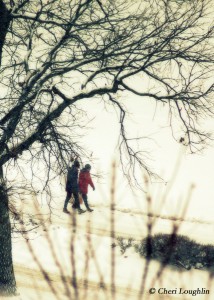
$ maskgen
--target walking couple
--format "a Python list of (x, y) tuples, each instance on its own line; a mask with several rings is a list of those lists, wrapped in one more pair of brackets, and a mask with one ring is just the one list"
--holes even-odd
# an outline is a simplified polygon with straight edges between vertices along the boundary
[(75, 160), (71, 168), (68, 168), (68, 171), (66, 185), (66, 190), (67, 194), (66, 197), (64, 204), (63, 212), (68, 213), (67, 206), (70, 199), (73, 194), (74, 200), (72, 207), (72, 208), (77, 210), (79, 214), (86, 212), (86, 211), (81, 209), (80, 205), (79, 196), (79, 192), (81, 195), (83, 200), (86, 207), (87, 211), (92, 212), (93, 210), (89, 207), (87, 194), (88, 192), (88, 185), (90, 185), (95, 191), (95, 188), (92, 180), (90, 174), (91, 166), (87, 163), (84, 168), (80, 171), (79, 178), (78, 177), (78, 171), (80, 167), (80, 165), (79, 161)]

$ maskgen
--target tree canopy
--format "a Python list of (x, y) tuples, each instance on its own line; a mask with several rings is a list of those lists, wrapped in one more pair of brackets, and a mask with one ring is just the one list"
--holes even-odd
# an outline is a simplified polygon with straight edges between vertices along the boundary
[[(1, 1), (7, 8), (3, 22), (7, 35), (3, 31), (1, 37), (3, 48), (1, 72), (0, 70), (2, 92), (0, 117), (1, 143), (0, 162), (1, 167), (12, 158), (16, 158), (26, 151), (30, 151), (33, 156), (40, 151), (46, 150), (61, 161), (72, 150), (76, 155), (80, 149), (62, 129), (78, 123), (75, 107), (75, 103), (83, 99), (97, 97), (104, 98), (117, 107), (120, 112), (121, 134), (121, 147), (128, 152), (130, 158), (139, 162), (148, 170), (145, 163), (130, 146), (124, 128), (125, 110), (122, 103), (117, 99), (117, 94), (126, 91), (144, 97), (149, 97), (160, 103), (164, 103), (168, 106), (171, 117), (175, 115), (179, 117), (191, 151), (197, 151), (211, 137), (198, 126), (197, 120), (213, 113), (212, 95), (213, 91), (213, 33), (212, 2), (207, 0), (181, 1), (102, 1), (98, 0), (76, 1), (42, 1)], [(129, 79), (139, 74), (142, 79), (142, 86), (130, 84)], [(154, 88), (150, 90), (145, 89), (144, 81), (152, 79)]]

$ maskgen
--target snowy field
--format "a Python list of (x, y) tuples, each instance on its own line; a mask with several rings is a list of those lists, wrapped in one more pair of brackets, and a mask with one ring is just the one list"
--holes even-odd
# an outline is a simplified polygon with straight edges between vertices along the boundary
[[(186, 299), (214, 299), (214, 285), (212, 274), (205, 270), (178, 268), (172, 266), (163, 268), (157, 261), (151, 260), (148, 265), (132, 246), (122, 253), (118, 243), (118, 237), (131, 238), (136, 242), (146, 237), (148, 233), (148, 221), (154, 221), (152, 228), (152, 235), (156, 233), (171, 233), (174, 224), (179, 226), (178, 233), (189, 237), (202, 244), (214, 244), (214, 223), (197, 222), (192, 219), (174, 222), (164, 218), (149, 218), (143, 211), (119, 210), (111, 210), (110, 207), (94, 206), (94, 212), (80, 215), (75, 213), (63, 214), (61, 210), (62, 206), (61, 202), (53, 210), (50, 218), (49, 210), (44, 206), (40, 208), (27, 206), (24, 216), (23, 236), (14, 233), (13, 242), (13, 258), (19, 295), (10, 299), (34, 300), (71, 299), (86, 299), (90, 300), (109, 299)], [(198, 294), (194, 297), (190, 292), (199, 289), (203, 291), (209, 291), (209, 294)], [(155, 294), (150, 294), (150, 288), (155, 288)], [(24, 230), (35, 228), (26, 234)], [(43, 217), (39, 214), (43, 212)]]

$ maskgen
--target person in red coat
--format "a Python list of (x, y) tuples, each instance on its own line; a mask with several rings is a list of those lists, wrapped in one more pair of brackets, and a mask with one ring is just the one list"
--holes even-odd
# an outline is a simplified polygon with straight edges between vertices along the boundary
[(91, 166), (88, 164), (86, 164), (84, 168), (80, 171), (79, 178), (79, 190), (82, 195), (83, 200), (86, 207), (89, 212), (91, 212), (94, 210), (89, 207), (87, 194), (88, 192), (88, 185), (90, 185), (95, 191), (95, 187), (91, 178), (90, 174)]

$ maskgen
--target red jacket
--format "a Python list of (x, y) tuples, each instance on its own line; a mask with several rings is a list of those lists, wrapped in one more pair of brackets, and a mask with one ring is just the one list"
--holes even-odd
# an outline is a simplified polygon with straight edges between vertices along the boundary
[(87, 194), (88, 192), (88, 185), (90, 185), (93, 189), (94, 187), (94, 185), (90, 175), (89, 171), (85, 169), (83, 169), (80, 171), (79, 178), (79, 189), (82, 194)]

